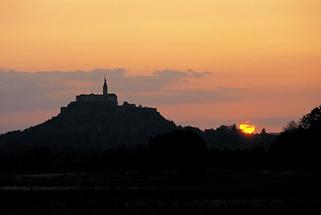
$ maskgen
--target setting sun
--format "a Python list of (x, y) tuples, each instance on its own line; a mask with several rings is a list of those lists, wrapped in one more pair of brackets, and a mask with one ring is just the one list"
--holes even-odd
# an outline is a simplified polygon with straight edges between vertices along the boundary
[(239, 126), (240, 129), (243, 133), (248, 134), (252, 134), (254, 133), (256, 129), (255, 125), (252, 125), (248, 123), (241, 123)]

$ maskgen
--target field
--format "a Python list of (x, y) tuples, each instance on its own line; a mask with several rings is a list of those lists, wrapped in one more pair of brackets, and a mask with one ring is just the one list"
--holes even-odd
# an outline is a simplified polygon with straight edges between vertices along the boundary
[(115, 173), (72, 173), (28, 175), (0, 175), (0, 187), (0, 214), (114, 214), (229, 214), (267, 214), (308, 212), (319, 208), (321, 202), (320, 192), (321, 174), (317, 172), (232, 171), (231, 171), (211, 171), (204, 177), (193, 177), (183, 176), (175, 172), (165, 172), (156, 176), (144, 175), (137, 172)]

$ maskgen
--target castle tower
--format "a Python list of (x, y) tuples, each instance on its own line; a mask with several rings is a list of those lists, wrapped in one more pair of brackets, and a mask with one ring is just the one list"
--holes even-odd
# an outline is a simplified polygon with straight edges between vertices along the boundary
[(108, 95), (108, 89), (106, 80), (106, 76), (105, 76), (103, 88), (103, 95), (106, 96)]

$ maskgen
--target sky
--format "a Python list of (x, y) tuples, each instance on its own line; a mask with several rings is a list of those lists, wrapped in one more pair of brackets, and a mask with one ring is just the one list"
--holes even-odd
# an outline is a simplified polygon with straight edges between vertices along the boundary
[(264, 127), (269, 132), (278, 132), (292, 119), (297, 120), (321, 102), (321, 1), (317, 0), (186, 0), (54, 0), (0, 0), (0, 133), (15, 129), (21, 129), (45, 120), (58, 113), (60, 106), (65, 106), (79, 93), (101, 93), (102, 78), (106, 73), (112, 91), (118, 94), (120, 100), (156, 107), (166, 117), (173, 120), (178, 124), (210, 128), (221, 125), (250, 121), (260, 129)]

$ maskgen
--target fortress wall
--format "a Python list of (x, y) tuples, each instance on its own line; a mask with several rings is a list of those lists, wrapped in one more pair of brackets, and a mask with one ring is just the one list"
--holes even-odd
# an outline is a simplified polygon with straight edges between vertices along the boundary
[(116, 106), (118, 105), (117, 96), (114, 94), (110, 94), (106, 96), (104, 95), (99, 95), (91, 94), (89, 95), (80, 95), (76, 96), (76, 102), (82, 102), (95, 103), (97, 102), (108, 103), (112, 106)]

